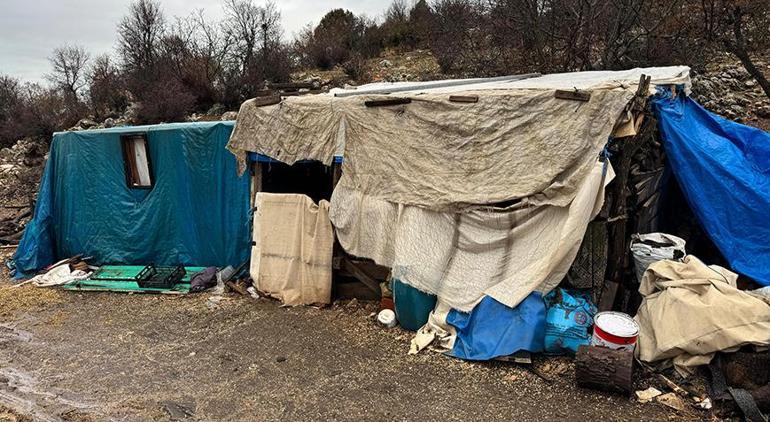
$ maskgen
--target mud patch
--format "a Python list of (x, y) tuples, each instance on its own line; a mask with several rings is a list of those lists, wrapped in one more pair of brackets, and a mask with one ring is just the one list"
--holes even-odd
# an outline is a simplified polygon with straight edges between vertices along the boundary
[(64, 415), (79, 414), (89, 414), (88, 410), (96, 406), (81, 401), (69, 393), (52, 389), (47, 390), (40, 388), (40, 384), (30, 373), (11, 367), (0, 368), (0, 404), (9, 410), (8, 413), (14, 415), (22, 415), (31, 419), (20, 419), (18, 420), (56, 421), (67, 420)]
[(12, 342), (30, 342), (32, 339), (32, 335), (30, 332), (19, 329), (14, 326), (16, 325), (4, 324), (0, 324), (0, 346)]

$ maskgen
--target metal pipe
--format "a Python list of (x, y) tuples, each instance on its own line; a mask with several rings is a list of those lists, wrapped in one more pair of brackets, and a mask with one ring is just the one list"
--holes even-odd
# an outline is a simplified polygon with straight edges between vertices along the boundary
[(498, 82), (512, 82), (536, 77), (543, 76), (539, 73), (530, 73), (528, 74), (514, 75), (486, 78), (478, 78), (437, 82), (398, 87), (359, 91), (355, 90), (348, 92), (339, 92), (334, 94), (335, 97), (344, 97), (360, 95), (366, 95), (389, 94), (397, 92), (401, 92), (422, 90), (451, 87), (474, 84)]

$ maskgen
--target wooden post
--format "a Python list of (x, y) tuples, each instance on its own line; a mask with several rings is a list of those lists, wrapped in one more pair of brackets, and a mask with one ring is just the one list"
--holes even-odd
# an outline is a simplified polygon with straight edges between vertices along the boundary
[(578, 386), (606, 391), (626, 393), (630, 393), (633, 388), (633, 352), (621, 350), (613, 350), (608, 348), (592, 346), (580, 346), (576, 355), (575, 364), (575, 375)]
[[(618, 290), (622, 291), (624, 272), (629, 262), (628, 257), (629, 238), (628, 227), (628, 198), (630, 194), (628, 186), (629, 175), (633, 157), (643, 144), (652, 138), (657, 122), (650, 116), (645, 116), (644, 120), (636, 135), (625, 139), (619, 151), (614, 153), (612, 159), (616, 177), (608, 187), (606, 196), (612, 200), (608, 204), (609, 216), (607, 223), (607, 232), (609, 241), (607, 254), (608, 258), (605, 276), (605, 283), (598, 306), (600, 311), (607, 311), (613, 309), (616, 301)], [(631, 101), (631, 108), (636, 120), (636, 115), (645, 111), (648, 91), (651, 78), (642, 74), (636, 95)]]

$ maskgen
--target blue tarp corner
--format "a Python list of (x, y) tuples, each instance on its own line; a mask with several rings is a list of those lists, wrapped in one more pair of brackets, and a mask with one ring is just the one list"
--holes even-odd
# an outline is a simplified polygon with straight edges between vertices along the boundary
[(689, 204), (700, 223), (734, 270), (765, 286), (770, 285), (770, 225), (767, 221), (770, 214), (770, 133), (725, 119), (710, 112), (685, 95), (660, 94), (653, 100), (652, 104), (663, 140), (665, 149), (673, 171)]
[(456, 339), (453, 349), (446, 354), (466, 360), (489, 360), (497, 357), (511, 355), (519, 351), (539, 352), (543, 351), (545, 327), (546, 308), (541, 294), (534, 291), (513, 309), (488, 296), (484, 297), (480, 303), (476, 305), (470, 313), (464, 313), (453, 309), (449, 313), (446, 321), (456, 329)]

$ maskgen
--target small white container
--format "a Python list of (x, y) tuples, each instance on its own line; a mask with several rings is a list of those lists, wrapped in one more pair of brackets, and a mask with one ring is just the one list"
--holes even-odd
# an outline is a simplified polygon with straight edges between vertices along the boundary
[(387, 328), (391, 328), (395, 327), (396, 323), (396, 316), (394, 311), (389, 309), (384, 309), (379, 312), (377, 316), (377, 320), (379, 323)]

